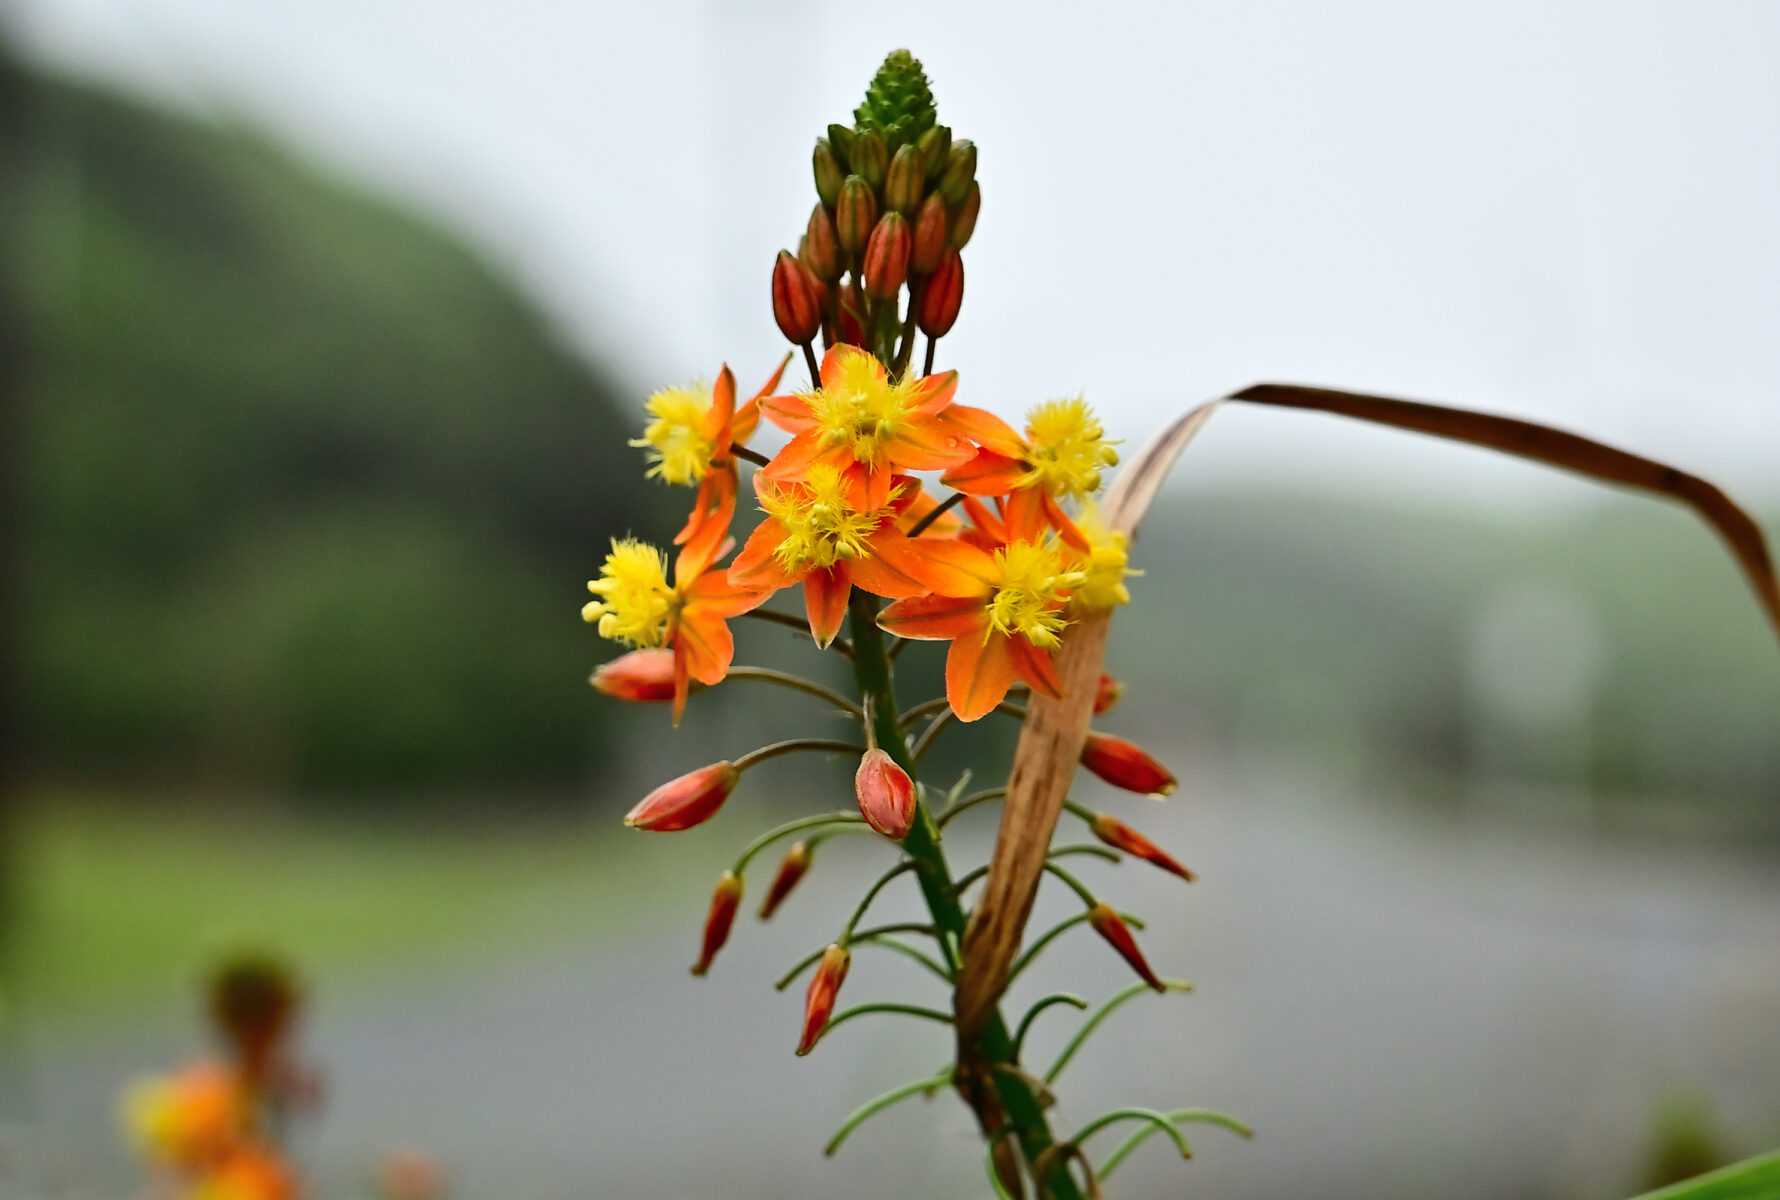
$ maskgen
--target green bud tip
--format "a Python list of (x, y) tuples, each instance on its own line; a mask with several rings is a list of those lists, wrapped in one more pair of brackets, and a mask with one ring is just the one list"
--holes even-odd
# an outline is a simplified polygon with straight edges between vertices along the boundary
[(869, 85), (863, 102), (854, 112), (857, 131), (877, 130), (888, 144), (900, 145), (916, 141), (937, 123), (937, 114), (928, 80), (920, 62), (906, 49), (898, 49), (889, 54)]

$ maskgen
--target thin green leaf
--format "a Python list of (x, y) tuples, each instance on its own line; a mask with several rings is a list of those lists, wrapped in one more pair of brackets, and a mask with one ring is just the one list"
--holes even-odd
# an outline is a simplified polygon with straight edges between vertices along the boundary
[(1771, 1200), (1780, 1194), (1780, 1149), (1640, 1196), (1635, 1200)]
[[(1253, 1137), (1253, 1130), (1234, 1117), (1211, 1110), (1194, 1108), (1177, 1110), (1164, 1114), (1170, 1123), (1196, 1122), (1214, 1124), (1230, 1130), (1245, 1138)], [(1098, 1173), (1102, 1180), (1108, 1179), (1120, 1163), (1157, 1131), (1153, 1124), (1138, 1129), (1116, 1148), (1104, 1161)]]
[(936, 1076), (920, 1080), (886, 1092), (868, 1101), (848, 1116), (826, 1145), (823, 1154), (833, 1156), (850, 1133), (873, 1115), (914, 1094), (924, 1093), (930, 1096), (936, 1091), (947, 1086), (951, 1079), (949, 1070)]
[[(1061, 1072), (1093, 1032), (1116, 1010), (1138, 994), (1152, 990), (1146, 982), (1138, 982), (1130, 985), (1113, 996), (1088, 1018), (1066, 1046), (1044, 1077), (1046, 1084), (1054, 1084)], [(1192, 990), (1192, 983), (1180, 980), (1162, 980), (1168, 991), (1186, 992)]]

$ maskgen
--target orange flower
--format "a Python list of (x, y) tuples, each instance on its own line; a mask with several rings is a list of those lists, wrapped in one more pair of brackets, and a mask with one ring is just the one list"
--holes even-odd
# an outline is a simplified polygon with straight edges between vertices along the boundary
[(1036, 541), (1044, 527), (1055, 529), (1072, 548), (1086, 554), (1090, 543), (1059, 503), (1060, 499), (1084, 500), (1100, 488), (1103, 469), (1118, 463), (1117, 453), (1105, 438), (1102, 425), (1080, 397), (1043, 402), (1028, 412), (1025, 437), (988, 412), (955, 406), (945, 414), (949, 423), (982, 447), (970, 461), (948, 471), (941, 482), (969, 495), (1003, 497), (1004, 514), (1013, 537)]
[(1034, 691), (1055, 698), (1062, 687), (1050, 656), (1068, 619), (1064, 612), (1070, 591), (1082, 581), (1081, 572), (1065, 570), (1058, 545), (1048, 542), (1012, 541), (990, 552), (964, 542), (953, 543), (950, 564), (970, 575), (974, 585), (969, 594), (954, 596), (938, 594), (898, 600), (880, 613), (880, 627), (905, 638), (952, 641), (946, 664), (947, 699), (960, 720), (973, 721), (994, 710), (1017, 678), (1023, 679)]
[(919, 484), (908, 476), (899, 476), (886, 504), (870, 511), (857, 508), (843, 470), (828, 462), (813, 463), (802, 482), (772, 480), (764, 470), (754, 477), (765, 516), (729, 569), (733, 585), (770, 592), (802, 582), (811, 631), (818, 645), (827, 646), (839, 632), (853, 585), (884, 598), (904, 598), (932, 592), (950, 593), (975, 590), (976, 580), (955, 564), (960, 552), (956, 542), (936, 538), (910, 539), (900, 530), (900, 511), (919, 496)]
[(135, 1138), (150, 1159), (183, 1168), (198, 1167), (218, 1160), (231, 1147), (248, 1133), (252, 1118), (252, 1101), (237, 1074), (217, 1063), (203, 1062), (185, 1068), (175, 1075), (144, 1081), (133, 1086), (125, 1097), (125, 1118)]
[(190, 1194), (190, 1200), (294, 1200), (298, 1193), (295, 1177), (287, 1164), (273, 1151), (264, 1147), (248, 1145), (234, 1150), (198, 1182)]
[(956, 390), (956, 372), (893, 383), (877, 358), (854, 346), (839, 343), (828, 350), (820, 367), (820, 388), (809, 394), (765, 397), (759, 402), (762, 413), (794, 437), (761, 472), (777, 482), (803, 479), (818, 462), (836, 467), (847, 487), (849, 501), (857, 511), (874, 512), (888, 504), (896, 472), (950, 469), (970, 460), (976, 450), (943, 416)]
[(647, 474), (671, 484), (699, 487), (687, 524), (675, 537), (675, 544), (707, 550), (724, 540), (733, 515), (738, 488), (738, 475), (732, 446), (745, 444), (758, 426), (760, 400), (775, 390), (790, 359), (789, 352), (759, 392), (738, 409), (734, 376), (725, 363), (708, 394), (702, 387), (662, 389), (649, 398), (646, 409), (654, 419), (631, 445), (646, 448), (652, 463)]
[(600, 577), (587, 585), (599, 599), (583, 606), (583, 620), (597, 623), (602, 636), (647, 649), (672, 646), (674, 721), (679, 721), (692, 678), (710, 686), (722, 681), (734, 656), (734, 641), (725, 621), (759, 606), (771, 591), (731, 584), (727, 571), (710, 569), (713, 561), (727, 551), (729, 542), (712, 543), (702, 536), (682, 549), (674, 566), (675, 584), (667, 583), (665, 556), (653, 547), (634, 539), (614, 540)]

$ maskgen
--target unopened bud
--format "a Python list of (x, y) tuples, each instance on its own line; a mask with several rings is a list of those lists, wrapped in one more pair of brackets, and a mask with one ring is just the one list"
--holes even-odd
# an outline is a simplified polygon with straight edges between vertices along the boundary
[(933, 193), (922, 203), (914, 222), (910, 267), (915, 274), (924, 275), (932, 273), (943, 257), (948, 245), (949, 217), (943, 198)]
[(947, 164), (951, 141), (951, 132), (948, 126), (936, 125), (921, 136), (917, 144), (922, 155), (925, 180), (930, 183), (938, 180)]
[(1166, 986), (1150, 967), (1139, 949), (1129, 928), (1111, 907), (1102, 902), (1097, 904), (1090, 910), (1089, 923), (1125, 960), (1147, 985), (1158, 992), (1166, 992)]
[(977, 151), (973, 143), (967, 139), (960, 139), (951, 145), (945, 167), (937, 188), (950, 207), (956, 208), (962, 204), (974, 179), (977, 165)]
[(646, 648), (632, 651), (598, 667), (589, 680), (593, 687), (604, 694), (632, 702), (654, 702), (671, 700), (675, 693), (673, 650), (665, 648)]
[(1141, 794), (1161, 797), (1170, 794), (1178, 784), (1176, 778), (1147, 752), (1129, 741), (1102, 733), (1089, 732), (1080, 757), (1081, 764), (1104, 781), (1116, 787)]
[(828, 210), (819, 204), (813, 208), (800, 251), (800, 258), (816, 278), (826, 283), (834, 283), (840, 278), (845, 266), (835, 231), (834, 221)]
[(817, 140), (813, 155), (813, 170), (816, 188), (822, 205), (831, 211), (838, 200), (842, 183), (846, 173), (829, 139), (823, 138)]
[(772, 279), (772, 300), (775, 319), (782, 333), (793, 343), (801, 345), (810, 342), (819, 330), (821, 320), (820, 283), (800, 261), (788, 251), (781, 251), (777, 257)]
[(908, 223), (901, 213), (892, 211), (884, 215), (873, 230), (866, 249), (863, 270), (865, 287), (869, 295), (881, 301), (894, 298), (907, 277), (913, 238)]
[(837, 996), (850, 967), (850, 955), (846, 948), (832, 943), (825, 951), (811, 979), (806, 996), (806, 1007), (800, 1041), (796, 1052), (800, 1056), (807, 1055), (822, 1035), (834, 1008)]
[(1097, 813), (1090, 825), (1093, 835), (1107, 845), (1151, 863), (1190, 882), (1195, 878), (1193, 873), (1144, 836), (1108, 813)]
[(299, 1001), (299, 988), (290, 967), (275, 957), (253, 953), (236, 956), (223, 963), (212, 977), (208, 988), (211, 1017), (234, 1047), (246, 1078), (257, 1081), (263, 1079), (278, 1047), (293, 1020)]
[(743, 879), (730, 871), (725, 871), (714, 890), (703, 933), (700, 955), (690, 972), (697, 976), (705, 976), (715, 956), (728, 939), (743, 893)]
[(759, 911), (759, 920), (768, 920), (806, 874), (813, 860), (813, 854), (807, 843), (799, 841), (790, 848), (780, 863)]
[(878, 219), (878, 204), (872, 188), (862, 176), (855, 174), (848, 176), (843, 184), (835, 214), (837, 238), (842, 250), (849, 255), (856, 255), (862, 251)]
[(1093, 715), (1101, 715), (1113, 708), (1123, 696), (1125, 690), (1124, 686), (1119, 680), (1107, 673), (1102, 673), (1098, 681), (1093, 709)]
[(964, 200), (952, 220), (949, 241), (954, 248), (962, 250), (969, 241), (974, 231), (980, 207), (980, 185), (974, 180), (970, 186)]
[(925, 181), (922, 157), (919, 150), (913, 145), (905, 145), (896, 151), (889, 168), (884, 190), (886, 207), (912, 219), (922, 199)]
[(915, 787), (909, 775), (880, 747), (865, 751), (856, 773), (855, 781), (856, 795), (861, 813), (872, 828), (887, 838), (899, 841), (906, 837), (913, 824), (916, 808)]
[(625, 825), (647, 831), (667, 832), (684, 830), (698, 825), (714, 816), (739, 780), (741, 773), (734, 764), (724, 761), (703, 767), (665, 783), (650, 793), (624, 819)]
[(843, 170), (849, 170), (855, 133), (852, 127), (831, 122), (827, 130), (827, 135), (833, 151)]
[(918, 311), (918, 323), (922, 331), (932, 338), (942, 337), (951, 330), (958, 316), (962, 301), (964, 286), (964, 276), (961, 258), (956, 250), (947, 250), (932, 274), (921, 296)]
[(880, 190), (885, 183), (889, 164), (889, 151), (882, 135), (876, 130), (869, 130), (856, 136), (849, 158), (850, 168), (853, 174), (862, 176), (874, 191)]

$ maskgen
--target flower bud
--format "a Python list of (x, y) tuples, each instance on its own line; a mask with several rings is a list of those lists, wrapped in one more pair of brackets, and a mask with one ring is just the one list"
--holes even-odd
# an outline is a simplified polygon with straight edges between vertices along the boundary
[(845, 172), (830, 140), (825, 138), (818, 138), (813, 155), (813, 170), (816, 188), (822, 205), (831, 211), (837, 203)]
[(1125, 960), (1147, 985), (1158, 992), (1166, 991), (1166, 986), (1148, 965), (1128, 927), (1111, 907), (1102, 902), (1097, 904), (1090, 910), (1089, 923)]
[(855, 137), (849, 159), (850, 169), (854, 174), (862, 176), (874, 192), (881, 190), (886, 180), (889, 162), (889, 151), (882, 135), (876, 130), (868, 130)]
[(922, 204), (914, 220), (910, 268), (916, 275), (931, 274), (943, 258), (947, 248), (949, 218), (943, 199), (936, 194), (931, 194)]
[(705, 975), (713, 959), (728, 939), (743, 893), (743, 879), (730, 871), (725, 871), (714, 890), (704, 929), (700, 957), (690, 972), (697, 976)]
[(856, 795), (861, 813), (872, 828), (887, 838), (898, 841), (907, 836), (913, 824), (916, 806), (915, 788), (910, 776), (883, 749), (875, 748), (865, 752), (856, 773), (855, 781)]
[(960, 139), (951, 145), (946, 165), (937, 187), (949, 206), (956, 208), (963, 203), (974, 179), (977, 163), (977, 152), (973, 143), (967, 139)]
[(952, 220), (949, 241), (955, 249), (962, 249), (969, 241), (974, 230), (980, 208), (980, 185), (974, 180), (970, 186), (964, 200)]
[(1102, 673), (1098, 681), (1093, 710), (1093, 715), (1101, 715), (1113, 708), (1122, 697), (1125, 689), (1123, 684), (1110, 674)]
[(1081, 764), (1105, 782), (1125, 790), (1158, 797), (1167, 796), (1176, 788), (1177, 780), (1170, 772), (1146, 752), (1131, 742), (1106, 734), (1089, 732), (1080, 757)]
[(947, 164), (951, 141), (950, 127), (936, 125), (921, 136), (917, 144), (922, 155), (925, 180), (930, 183), (937, 182)]
[(921, 153), (912, 145), (905, 145), (896, 151), (889, 168), (884, 189), (886, 207), (912, 219), (922, 199), (925, 181)]
[(827, 130), (828, 140), (843, 171), (849, 170), (855, 133), (852, 127), (831, 122)]
[(819, 204), (813, 208), (800, 251), (800, 258), (818, 280), (832, 284), (840, 278), (845, 266), (835, 231), (833, 219), (828, 210)]
[(886, 213), (873, 230), (866, 249), (863, 268), (864, 283), (868, 294), (879, 300), (889, 300), (896, 296), (907, 276), (913, 238), (908, 223), (901, 213), (892, 211)]
[(864, 331), (855, 309), (843, 302), (839, 307), (836, 332), (839, 343), (860, 347), (864, 347)]
[(768, 920), (806, 874), (813, 860), (813, 854), (807, 842), (800, 841), (793, 844), (781, 862), (767, 892), (759, 912), (759, 920)]
[(841, 248), (847, 255), (856, 255), (863, 249), (878, 219), (878, 207), (876, 197), (867, 181), (855, 173), (844, 181), (835, 215), (836, 233)]
[(822, 1035), (834, 1008), (838, 992), (844, 981), (850, 966), (850, 955), (847, 949), (837, 944), (831, 944), (825, 951), (811, 979), (806, 996), (806, 1006), (800, 1042), (796, 1052), (800, 1056), (807, 1055)]
[(592, 687), (604, 694), (632, 702), (651, 702), (672, 700), (675, 692), (672, 650), (667, 648), (645, 648), (629, 652), (598, 667), (590, 678)]
[(1194, 874), (1144, 836), (1109, 814), (1101, 813), (1096, 815), (1090, 825), (1091, 830), (1098, 839), (1109, 846), (1147, 861), (1190, 882), (1195, 878)]
[(624, 819), (625, 825), (647, 831), (669, 832), (683, 830), (698, 825), (713, 816), (739, 781), (741, 772), (731, 762), (723, 761), (703, 767), (663, 784), (643, 799)]
[(775, 319), (781, 331), (791, 342), (801, 345), (810, 342), (819, 330), (821, 318), (820, 283), (800, 261), (788, 251), (781, 251), (777, 257), (772, 279), (772, 300)]
[(930, 337), (938, 338), (949, 332), (958, 317), (964, 289), (964, 275), (960, 256), (956, 250), (947, 250), (922, 292), (917, 314), (919, 327)]

